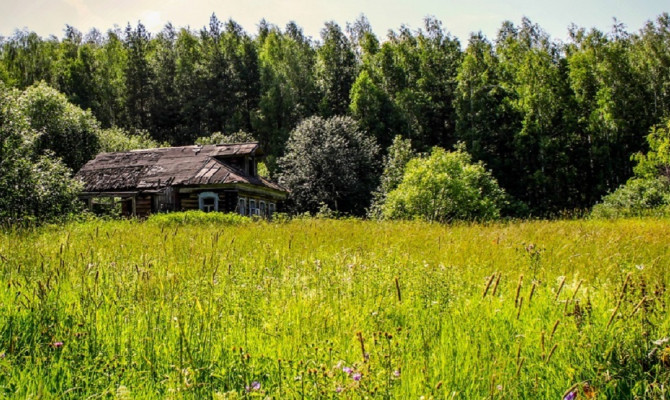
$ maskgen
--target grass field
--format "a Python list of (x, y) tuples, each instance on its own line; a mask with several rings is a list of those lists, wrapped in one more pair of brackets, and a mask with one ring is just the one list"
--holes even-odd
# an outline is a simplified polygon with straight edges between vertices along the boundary
[(0, 395), (9, 398), (383, 398), (539, 399), (580, 398), (668, 398), (670, 379), (670, 320), (666, 287), (670, 284), (670, 221), (666, 219), (636, 219), (612, 221), (547, 221), (488, 224), (441, 225), (416, 222), (383, 222), (306, 219), (280, 223), (252, 222), (239, 220), (210, 222), (158, 218), (147, 221), (97, 221), (0, 232)]

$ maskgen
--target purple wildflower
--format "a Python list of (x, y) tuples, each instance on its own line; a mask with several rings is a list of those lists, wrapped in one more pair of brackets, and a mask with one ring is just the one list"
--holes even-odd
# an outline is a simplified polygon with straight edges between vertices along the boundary
[(55, 342), (51, 345), (55, 348), (61, 348), (63, 346), (63, 342), (62, 341), (59, 341)]
[(356, 381), (360, 381), (362, 377), (362, 374), (360, 373), (354, 373), (352, 376), (353, 380)]
[(342, 370), (344, 372), (347, 374), (352, 375), (350, 374), (354, 371), (349, 367), (343, 367)]
[(393, 372), (393, 376), (396, 378), (400, 378), (401, 372), (400, 374), (400, 370), (396, 370)]
[(7, 353), (4, 352), (0, 353), (0, 359), (3, 358), (7, 357), (6, 356), (6, 354)]
[(573, 390), (574, 391), (571, 391), (567, 394), (564, 396), (563, 400), (575, 400), (577, 392)]
[(343, 390), (343, 388), (339, 386), (335, 389), (336, 393), (341, 393)]
[(250, 386), (246, 386), (246, 391), (248, 392), (252, 391), (256, 391), (260, 390), (261, 386), (260, 382), (256, 381), (253, 381)]

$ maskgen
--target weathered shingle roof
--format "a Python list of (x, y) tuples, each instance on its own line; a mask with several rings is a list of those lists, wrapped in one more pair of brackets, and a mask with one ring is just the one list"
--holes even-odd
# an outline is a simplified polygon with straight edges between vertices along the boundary
[(85, 192), (125, 191), (130, 190), (158, 190), (167, 186), (245, 183), (282, 191), (286, 190), (280, 186), (261, 177), (252, 177), (241, 170), (226, 163), (226, 158), (249, 155), (261, 155), (257, 142), (236, 144), (172, 147), (99, 154), (85, 165), (74, 177), (83, 182)]

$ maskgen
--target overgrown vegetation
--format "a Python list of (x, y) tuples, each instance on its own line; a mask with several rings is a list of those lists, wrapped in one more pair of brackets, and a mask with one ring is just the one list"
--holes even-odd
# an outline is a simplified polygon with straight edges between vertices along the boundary
[(39, 144), (43, 134), (33, 128), (25, 112), (25, 107), (31, 105), (30, 101), (23, 96), (18, 91), (6, 88), (0, 82), (0, 224), (8, 224), (49, 221), (77, 211), (78, 184), (70, 179), (71, 171), (60, 160), (52, 158), (52, 153)]
[(147, 224), (156, 224), (162, 226), (172, 226), (183, 225), (187, 226), (208, 225), (223, 226), (244, 224), (250, 222), (251, 218), (234, 213), (227, 213), (215, 212), (207, 213), (199, 210), (197, 211), (175, 212), (155, 214), (151, 215), (147, 220)]
[[(93, 30), (85, 34), (68, 25), (63, 38), (44, 38), (23, 30), (0, 40), (0, 80), (22, 91), (41, 81), (63, 93), (72, 103), (94, 115), (102, 128), (118, 127), (131, 134), (148, 132), (154, 142), (186, 146), (221, 131), (222, 139), (238, 131), (249, 132), (265, 148), (269, 176), (281, 174), (277, 160), (285, 155), (290, 134), (305, 118), (351, 116), (384, 153), (396, 135), (410, 140), (417, 152), (428, 152), (434, 146), (450, 149), (461, 140), (475, 162), (483, 161), (503, 189), (514, 199), (516, 213), (549, 216), (568, 210), (591, 208), (605, 194), (625, 183), (632, 175), (631, 155), (647, 151), (644, 139), (650, 128), (670, 116), (670, 62), (670, 18), (666, 12), (633, 32), (616, 23), (609, 32), (572, 26), (567, 42), (554, 41), (540, 26), (525, 18), (517, 24), (505, 20), (494, 39), (476, 33), (469, 38), (454, 38), (436, 18), (427, 18), (420, 30), (401, 26), (382, 38), (376, 36), (365, 16), (344, 27), (327, 21), (319, 38), (306, 37), (295, 22), (282, 28), (261, 20), (257, 32), (246, 32), (234, 20), (220, 21), (214, 15), (200, 31), (168, 25), (158, 34), (150, 34), (142, 24), (104, 32)], [(333, 208), (334, 198), (324, 202)]]
[(315, 117), (304, 120), (291, 133), (287, 144), (286, 155), (278, 160), (282, 172), (278, 180), (291, 191), (290, 198), (292, 208), (294, 212), (306, 211), (315, 213), (323, 204), (335, 211), (363, 216), (370, 203), (371, 192), (376, 187), (379, 165), (378, 157), (379, 149), (375, 141), (363, 132), (352, 118), (335, 116), (327, 119)]
[(382, 216), (391, 219), (403, 218), (407, 219), (419, 218), (431, 221), (446, 222), (456, 220), (490, 220), (499, 218), (501, 210), (506, 201), (504, 192), (498, 185), (496, 181), (481, 163), (473, 163), (469, 154), (464, 149), (464, 145), (459, 145), (452, 153), (438, 147), (433, 148), (429, 156), (414, 158), (407, 163), (402, 179), (395, 189), (389, 192), (381, 209)]
[(638, 153), (633, 158), (638, 162), (634, 170), (635, 175), (623, 185), (613, 192), (604, 197), (602, 202), (594, 207), (592, 214), (597, 217), (619, 217), (649, 215), (662, 215), (670, 213), (670, 119), (667, 119), (664, 124), (654, 127), (647, 138), (650, 149), (648, 153), (644, 154)]
[(560, 398), (574, 391), (570, 398), (665, 399), (670, 378), (668, 292), (670, 263), (668, 221), (649, 219), (444, 225), (419, 222), (379, 222), (352, 220), (299, 219), (282, 223), (164, 223), (163, 218), (179, 219), (173, 213), (146, 221), (96, 221), (23, 230), (14, 228), (0, 235), (0, 396), (77, 399), (91, 397), (144, 398), (427, 398)]

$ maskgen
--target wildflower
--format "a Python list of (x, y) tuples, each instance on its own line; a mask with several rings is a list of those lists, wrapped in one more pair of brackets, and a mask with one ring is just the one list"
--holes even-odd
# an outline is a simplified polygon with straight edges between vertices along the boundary
[(61, 341), (57, 341), (52, 344), (52, 347), (56, 348), (60, 348), (62, 347), (64, 343)]
[(573, 390), (569, 392), (563, 397), (563, 400), (575, 400), (577, 396), (577, 392), (574, 390)]
[(354, 373), (352, 376), (353, 380), (356, 381), (360, 381), (362, 377), (362, 374), (360, 373)]
[(256, 391), (260, 390), (261, 386), (260, 382), (256, 381), (253, 381), (250, 386), (246, 386), (246, 391), (248, 392), (252, 391)]
[(353, 371), (350, 367), (344, 367), (343, 366), (342, 371), (349, 375), (351, 375)]
[(335, 390), (336, 393), (341, 393), (343, 390), (344, 389), (340, 386), (338, 386)]
[(396, 370), (393, 372), (393, 376), (396, 378), (400, 378), (401, 372), (400, 374), (400, 370)]
[(0, 359), (4, 358), (6, 357), (6, 353), (5, 352), (1, 352), (3, 353), (0, 353)]
[(496, 386), (496, 388), (498, 391), (502, 391), (503, 390), (503, 386), (499, 384), (499, 385)]

